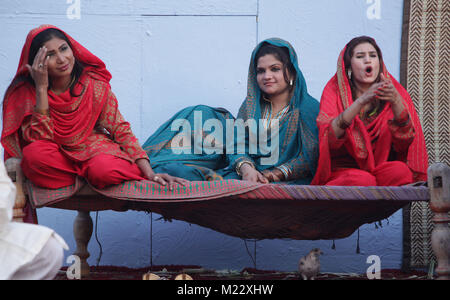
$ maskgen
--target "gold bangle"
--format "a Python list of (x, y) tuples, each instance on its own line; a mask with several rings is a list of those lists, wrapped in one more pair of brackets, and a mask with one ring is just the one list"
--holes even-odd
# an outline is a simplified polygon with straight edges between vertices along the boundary
[(272, 168), (274, 169), (268, 170), (269, 169), (262, 171), (262, 173), (269, 181), (270, 182), (275, 182), (275, 180), (274, 176), (278, 177), (280, 181), (285, 181), (285, 177), (284, 173), (280, 170), (276, 168)]
[(273, 174), (279, 178), (281, 182), (286, 180), (285, 175), (280, 169), (276, 168), (275, 168), (271, 170), (272, 174)]
[(340, 129), (344, 130), (348, 128), (351, 124), (351, 123), (346, 122), (343, 116), (343, 113), (341, 113), (337, 118), (337, 125)]
[(400, 115), (398, 119), (394, 118), (393, 123), (399, 127), (404, 127), (410, 123), (410, 117), (407, 111), (405, 109)]
[(251, 167), (255, 169), (255, 168), (254, 164), (250, 161), (246, 160), (244, 160), (238, 163), (237, 164), (235, 170), (237, 174), (237, 175), (242, 176), (242, 174), (240, 170), (241, 168), (244, 164), (248, 164), (252, 166)]
[(49, 109), (41, 110), (42, 109), (38, 109), (35, 105), (34, 110), (35, 112), (40, 114), (43, 115), (44, 115), (48, 116), (49, 114)]

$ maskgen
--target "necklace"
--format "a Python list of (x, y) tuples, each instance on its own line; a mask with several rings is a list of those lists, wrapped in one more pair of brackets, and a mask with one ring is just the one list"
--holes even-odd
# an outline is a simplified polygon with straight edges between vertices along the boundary
[[(361, 110), (360, 115), (360, 119), (363, 120), (369, 117), (371, 117), (377, 114), (380, 106), (380, 104), (378, 100), (375, 105), (371, 108), (372, 110), (371, 112), (367, 112), (363, 109)], [(370, 110), (371, 109), (367, 110), (370, 111)]]

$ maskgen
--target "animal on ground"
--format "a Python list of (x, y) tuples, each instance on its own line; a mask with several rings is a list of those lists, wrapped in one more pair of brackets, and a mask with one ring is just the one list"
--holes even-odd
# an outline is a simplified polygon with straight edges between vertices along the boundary
[(319, 248), (315, 248), (310, 251), (306, 256), (302, 257), (299, 261), (298, 269), (301, 276), (304, 280), (314, 280), (317, 275), (319, 274), (320, 270), (320, 263), (319, 256), (323, 254), (323, 253)]

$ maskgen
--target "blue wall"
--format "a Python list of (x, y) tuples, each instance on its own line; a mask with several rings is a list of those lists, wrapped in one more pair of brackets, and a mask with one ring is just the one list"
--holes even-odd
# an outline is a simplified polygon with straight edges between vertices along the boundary
[[(107, 1), (103, 0), (17, 0), (2, 1), (0, 9), (0, 91), (2, 95), (14, 75), (25, 38), (29, 30), (41, 24), (56, 24), (105, 61), (113, 76), (112, 87), (119, 100), (120, 108), (141, 143), (176, 111), (188, 105), (201, 104), (226, 107), (235, 115), (246, 94), (247, 72), (251, 51), (260, 40), (276, 36), (290, 41), (296, 49), (310, 94), (319, 99), (326, 82), (335, 74), (338, 53), (351, 38), (362, 34), (374, 36), (383, 51), (385, 62), (391, 73), (398, 78), (400, 66), (400, 47), (403, 0), (281, 0), (148, 0)], [(397, 212), (378, 230), (373, 223), (361, 227), (361, 254), (355, 254), (357, 234), (345, 239), (336, 241), (336, 250), (331, 250), (332, 241), (292, 241), (266, 240), (257, 243), (257, 266), (261, 269), (293, 271), (297, 268), (298, 259), (316, 246), (326, 252), (322, 259), (322, 270), (326, 272), (353, 272), (364, 273), (368, 267), (366, 260), (369, 255), (380, 255), (382, 268), (399, 268), (401, 264), (402, 244), (402, 227), (401, 212)], [(252, 264), (243, 241), (198, 226), (176, 221), (171, 223), (157, 220), (159, 216), (153, 214), (153, 263), (158, 265), (167, 264), (193, 264), (210, 268), (239, 270)], [(150, 262), (150, 214), (129, 211), (125, 213), (99, 212), (98, 236), (103, 248), (101, 264), (134, 267), (148, 266)], [(65, 238), (73, 251), (75, 247), (72, 231), (75, 212), (52, 209), (39, 209), (39, 223), (53, 228)], [(99, 248), (93, 236), (89, 248), (91, 255), (89, 263), (95, 266), (99, 253)], [(253, 252), (253, 242), (248, 245)]]

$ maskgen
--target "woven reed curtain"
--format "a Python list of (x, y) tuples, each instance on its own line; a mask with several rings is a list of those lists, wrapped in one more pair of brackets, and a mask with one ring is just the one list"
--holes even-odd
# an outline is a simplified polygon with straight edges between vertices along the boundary
[[(429, 156), (429, 163), (442, 162), (450, 165), (450, 0), (404, 0), (401, 73), (401, 82), (407, 89), (413, 100), (422, 123)], [(404, 246), (403, 269), (427, 267), (434, 260), (430, 240), (433, 227), (431, 220), (432, 214), (427, 203), (414, 203), (403, 211), (403, 225), (404, 230), (403, 241)]]

